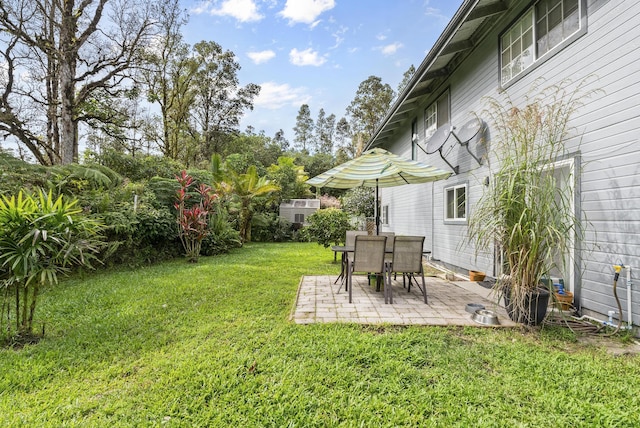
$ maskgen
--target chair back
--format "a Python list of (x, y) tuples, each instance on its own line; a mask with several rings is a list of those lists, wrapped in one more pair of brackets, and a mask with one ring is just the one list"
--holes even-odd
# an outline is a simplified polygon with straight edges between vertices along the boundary
[(422, 271), (422, 257), (423, 245), (425, 238), (424, 236), (396, 236), (394, 242), (392, 271), (396, 272), (413, 273), (418, 273)]
[(355, 240), (356, 236), (361, 235), (367, 235), (367, 231), (353, 230), (348, 230), (350, 231), (346, 231), (346, 233), (345, 246), (349, 247), (353, 247), (355, 244)]
[(385, 271), (384, 266), (385, 262), (384, 258), (385, 252), (385, 247), (387, 238), (386, 236), (366, 235), (357, 235), (355, 239), (355, 247), (353, 257), (353, 272), (362, 272), (381, 273)]
[(395, 233), (393, 232), (381, 232), (380, 231), (379, 236), (386, 236), (387, 238), (385, 251), (389, 253), (393, 252), (395, 237)]

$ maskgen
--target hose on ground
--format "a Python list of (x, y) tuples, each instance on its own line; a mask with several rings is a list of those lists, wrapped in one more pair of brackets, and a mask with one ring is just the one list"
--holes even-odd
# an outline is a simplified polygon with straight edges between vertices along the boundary
[(620, 331), (622, 324), (622, 307), (617, 292), (617, 282), (619, 278), (620, 266), (615, 266), (616, 271), (615, 273), (613, 285), (613, 293), (618, 309), (618, 324), (613, 332), (602, 334), (602, 331), (609, 325), (604, 324), (600, 325), (596, 325), (591, 322), (567, 317), (563, 314), (551, 316), (547, 317), (544, 322), (547, 325), (565, 326), (575, 333), (600, 334), (604, 337), (612, 336), (616, 334)]

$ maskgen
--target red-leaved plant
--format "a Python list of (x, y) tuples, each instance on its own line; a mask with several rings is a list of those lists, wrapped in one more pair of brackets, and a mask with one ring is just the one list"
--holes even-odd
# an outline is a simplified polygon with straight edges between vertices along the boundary
[(213, 203), (218, 196), (209, 185), (201, 184), (195, 189), (199, 200), (194, 203), (190, 203), (195, 194), (190, 192), (190, 188), (193, 183), (193, 178), (183, 170), (176, 178), (181, 187), (177, 192), (177, 199), (174, 205), (177, 211), (177, 221), (179, 225), (179, 236), (185, 250), (188, 261), (193, 262), (197, 262), (200, 254), (202, 241), (209, 233), (209, 216), (213, 209)]

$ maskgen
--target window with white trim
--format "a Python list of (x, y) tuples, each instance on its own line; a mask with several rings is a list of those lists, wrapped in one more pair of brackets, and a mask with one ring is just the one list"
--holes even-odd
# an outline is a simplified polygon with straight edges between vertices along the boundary
[(464, 222), (467, 218), (467, 183), (449, 187), (444, 189), (445, 197), (445, 210), (444, 217), (446, 221), (455, 221)]
[(505, 84), (519, 75), (536, 62), (548, 52), (560, 45), (584, 27), (582, 11), (583, 5), (582, 0), (541, 0), (537, 2), (520, 17), (517, 22), (502, 35), (500, 40), (501, 60), (501, 83)]
[(449, 123), (450, 117), (450, 112), (449, 91), (447, 90), (434, 102), (425, 109), (424, 118), (425, 136), (425, 140), (428, 140), (436, 131), (440, 127)]
[(294, 223), (298, 223), (303, 224), (305, 220), (305, 218), (304, 214), (300, 213), (295, 213), (294, 216)]

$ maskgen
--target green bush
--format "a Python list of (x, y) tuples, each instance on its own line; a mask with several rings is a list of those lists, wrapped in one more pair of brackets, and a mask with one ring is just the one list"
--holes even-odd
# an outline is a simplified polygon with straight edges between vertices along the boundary
[(14, 157), (0, 149), (0, 195), (12, 196), (16, 194), (22, 189), (33, 191), (39, 188), (47, 188), (46, 168), (39, 165), (30, 164)]
[(351, 225), (349, 221), (349, 217), (347, 213), (341, 210), (333, 208), (319, 210), (307, 218), (310, 224), (307, 229), (310, 237), (326, 248), (332, 245), (337, 245), (344, 242), (347, 230), (351, 229)]
[(145, 264), (180, 256), (182, 252), (182, 248), (178, 238), (175, 213), (165, 207), (159, 209), (143, 204), (134, 213), (133, 206), (120, 205), (120, 210), (109, 211), (100, 215), (106, 227), (105, 234), (109, 242), (117, 244), (118, 248), (105, 262), (110, 265), (116, 265), (120, 264), (131, 265)]
[(106, 150), (98, 155), (94, 155), (92, 160), (111, 169), (133, 181), (148, 180), (156, 176), (167, 178), (174, 178), (184, 167), (178, 162), (163, 156), (149, 155), (144, 155), (135, 157), (113, 150)]
[(229, 220), (228, 213), (221, 204), (216, 203), (216, 209), (214, 209), (214, 213), (210, 215), (209, 222), (209, 229), (210, 233), (202, 240), (201, 254), (205, 256), (210, 256), (228, 252), (230, 249), (240, 247), (241, 243), (239, 232), (233, 228)]
[(260, 213), (254, 215), (252, 222), (252, 240), (259, 242), (284, 242), (291, 241), (294, 231), (293, 225), (288, 220), (279, 217), (279, 215), (275, 213)]

